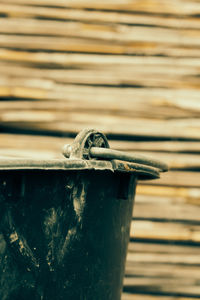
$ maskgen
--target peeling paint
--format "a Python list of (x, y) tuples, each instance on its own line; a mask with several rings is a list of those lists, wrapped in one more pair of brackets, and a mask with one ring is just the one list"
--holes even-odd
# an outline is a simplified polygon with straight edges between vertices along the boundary
[(18, 240), (18, 235), (15, 231), (14, 233), (10, 234), (10, 243), (13, 243)]
[(73, 202), (74, 210), (76, 214), (78, 222), (81, 222), (82, 216), (84, 211), (86, 198), (86, 187), (85, 185), (81, 183), (77, 187), (75, 186), (73, 190), (72, 196), (73, 198)]
[[(22, 260), (23, 258), (23, 256), (26, 260), (28, 259), (29, 264), (35, 266), (33, 267), (39, 268), (39, 266), (40, 266), (28, 245), (26, 241), (19, 237), (18, 233), (15, 231), (9, 235), (9, 239), (10, 243), (15, 249), (19, 251), (19, 255), (20, 253)], [(24, 261), (25, 265), (28, 263)]]

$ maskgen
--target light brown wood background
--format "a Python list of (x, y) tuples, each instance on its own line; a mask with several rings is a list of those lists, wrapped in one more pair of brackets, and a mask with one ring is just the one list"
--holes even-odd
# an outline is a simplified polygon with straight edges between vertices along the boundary
[(125, 151), (141, 153), (163, 160), (169, 164), (170, 172), (157, 181), (142, 182), (138, 185), (131, 229), (131, 239), (127, 261), (123, 300), (133, 299), (140, 300), (171, 300), (200, 299), (200, 117), (200, 0), (109, 0), (105, 1), (79, 0), (0, 0), (0, 157), (28, 157), (51, 158), (60, 157), (60, 150), (63, 144), (71, 142), (74, 135), (85, 127), (95, 127), (109, 136), (111, 147)]

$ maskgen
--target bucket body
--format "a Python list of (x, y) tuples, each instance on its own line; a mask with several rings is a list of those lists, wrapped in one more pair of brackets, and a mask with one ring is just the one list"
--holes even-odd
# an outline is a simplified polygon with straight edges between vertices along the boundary
[(109, 170), (1, 170), (0, 176), (0, 300), (119, 300), (121, 295), (125, 263), (136, 183), (137, 177), (132, 173), (113, 172)]
[(137, 180), (152, 179), (159, 178), (159, 173), (167, 171), (167, 166), (161, 162), (135, 154), (131, 155), (111, 149), (105, 135), (93, 129), (85, 129), (79, 133), (71, 145), (65, 145), (63, 149), (64, 159), (45, 160), (25, 159), (0, 159), (0, 300), (120, 300), (123, 281), (125, 264), (135, 190)]

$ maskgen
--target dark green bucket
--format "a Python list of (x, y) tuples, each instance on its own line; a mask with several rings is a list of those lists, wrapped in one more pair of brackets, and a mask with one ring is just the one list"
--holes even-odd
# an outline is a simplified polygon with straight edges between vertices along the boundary
[(133, 157), (127, 161), (115, 160), (106, 157), (102, 160), (102, 153), (108, 155), (108, 144), (104, 135), (94, 130), (84, 130), (77, 137), (72, 145), (64, 147), (64, 153), (69, 159), (45, 161), (31, 160), (0, 160), (0, 167), (0, 296), (0, 300), (119, 300), (121, 296), (130, 226), (132, 216), (133, 202), (137, 179), (158, 178), (160, 171), (166, 171), (166, 166), (161, 163), (143, 158)]

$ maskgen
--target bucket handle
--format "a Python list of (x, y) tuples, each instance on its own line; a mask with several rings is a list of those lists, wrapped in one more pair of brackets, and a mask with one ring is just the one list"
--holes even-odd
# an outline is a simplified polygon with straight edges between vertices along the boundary
[(65, 145), (63, 148), (63, 154), (66, 158), (75, 159), (84, 159), (88, 160), (93, 159), (116, 160), (123, 161), (140, 164), (150, 166), (159, 169), (159, 171), (164, 172), (168, 171), (168, 166), (164, 163), (159, 161), (152, 158), (148, 158), (142, 155), (135, 154), (130, 154), (121, 151), (110, 149), (108, 141), (105, 135), (93, 129), (84, 129), (77, 135), (72, 145)]

